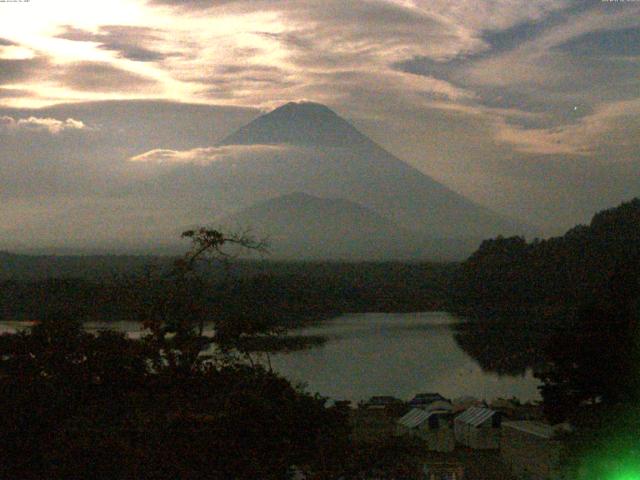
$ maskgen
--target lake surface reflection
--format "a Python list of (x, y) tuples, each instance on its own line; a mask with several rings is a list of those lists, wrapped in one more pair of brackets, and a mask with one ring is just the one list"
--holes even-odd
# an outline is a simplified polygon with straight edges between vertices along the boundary
[[(523, 401), (540, 399), (537, 388), (539, 383), (528, 369), (524, 375), (508, 376), (483, 371), (475, 360), (464, 352), (456, 342), (454, 327), (459, 320), (445, 312), (428, 312), (424, 313), (372, 313), (343, 315), (307, 328), (296, 330), (295, 335), (318, 335), (328, 338), (326, 343), (306, 350), (283, 354), (272, 355), (271, 362), (273, 368), (293, 381), (306, 383), (308, 391), (335, 399), (362, 400), (374, 395), (391, 395), (408, 400), (417, 392), (434, 391), (450, 398), (467, 395), (490, 400), (497, 397), (517, 397)], [(133, 337), (141, 336), (139, 325), (131, 322), (118, 322), (108, 325)], [(25, 324), (14, 322), (0, 322), (0, 333), (25, 328)], [(105, 329), (105, 324), (87, 324), (87, 330)]]
[(537, 388), (539, 383), (528, 369), (524, 375), (503, 376), (483, 371), (475, 360), (465, 353), (455, 341), (453, 327), (459, 320), (445, 312), (428, 312), (424, 313), (373, 313), (344, 315), (309, 328), (296, 331), (299, 335), (322, 335), (329, 339), (324, 345), (306, 350), (271, 357), (273, 368), (293, 380), (307, 382), (308, 390), (336, 399), (362, 400), (374, 395), (390, 395), (409, 400), (415, 393), (433, 391), (450, 398), (467, 395), (490, 400), (497, 397), (517, 397), (522, 400), (536, 400), (540, 398)]

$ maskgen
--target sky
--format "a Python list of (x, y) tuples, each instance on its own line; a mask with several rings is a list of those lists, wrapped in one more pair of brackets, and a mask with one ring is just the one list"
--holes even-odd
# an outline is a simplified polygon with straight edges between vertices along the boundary
[[(112, 194), (111, 203), (102, 200), (117, 186), (146, 178), (150, 166), (131, 166), (131, 159), (157, 149), (191, 152), (212, 147), (219, 140), (258, 115), (289, 101), (307, 100), (324, 103), (398, 157), (460, 193), (499, 212), (540, 227), (546, 235), (558, 235), (575, 224), (587, 222), (594, 212), (640, 195), (640, 1), (542, 0), (112, 0), (108, 2), (79, 0), (0, 1), (0, 238), (47, 235), (60, 239), (79, 208), (100, 208), (126, 216), (130, 209)], [(119, 227), (113, 238), (137, 235), (134, 228)], [(88, 232), (100, 225), (87, 219), (83, 228)]]

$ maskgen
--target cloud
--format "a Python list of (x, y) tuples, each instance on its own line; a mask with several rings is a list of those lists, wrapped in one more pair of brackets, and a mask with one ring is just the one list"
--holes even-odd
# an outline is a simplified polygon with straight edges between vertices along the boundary
[(177, 7), (183, 9), (193, 9), (197, 10), (214, 8), (229, 4), (246, 2), (248, 0), (152, 0), (148, 3), (163, 6)]
[[(608, 147), (612, 148), (622, 143), (634, 142), (635, 146), (640, 147), (640, 140), (636, 140), (632, 132), (637, 130), (640, 125), (640, 99), (617, 102), (600, 106), (591, 114), (581, 119), (577, 123), (554, 129), (522, 129), (504, 124), (499, 126), (496, 140), (513, 144), (520, 151), (525, 153), (546, 154), (572, 154), (589, 155), (600, 153)], [(612, 142), (612, 138), (606, 138), (615, 130), (624, 132), (624, 137)]]
[(28, 90), (24, 89), (20, 89), (6, 88), (2, 87), (0, 90), (0, 98), (22, 98), (31, 96), (32, 92)]
[(165, 59), (172, 54), (150, 47), (162, 43), (162, 38), (167, 36), (167, 32), (158, 29), (136, 26), (123, 26), (113, 25), (100, 27), (97, 34), (68, 25), (63, 27), (62, 33), (58, 34), (57, 38), (81, 42), (94, 42), (99, 44), (97, 48), (117, 52), (120, 57), (141, 62), (153, 62)]
[[(415, 52), (439, 58), (482, 47), (480, 39), (463, 34), (446, 20), (424, 9), (413, 8), (386, 1), (351, 2), (328, 1), (259, 2), (235, 2), (227, 4), (222, 12), (247, 21), (247, 31), (241, 33), (254, 48), (243, 48), (234, 43), (235, 38), (225, 36), (214, 40), (219, 48), (215, 50), (203, 50), (201, 58), (191, 64), (179, 63), (177, 73), (180, 79), (202, 85), (198, 92), (209, 99), (231, 99), (237, 102), (274, 106), (291, 99), (310, 98), (335, 105), (342, 101), (352, 82), (357, 83), (358, 78), (373, 86), (377, 81), (379, 92), (389, 87), (398, 95), (413, 98), (417, 95), (451, 96), (455, 98), (472, 95), (440, 78), (420, 79), (398, 74), (390, 64)], [(251, 20), (258, 12), (275, 15), (279, 21), (277, 31), (268, 23), (254, 27)], [(225, 57), (217, 57), (222, 50)]]
[(290, 37), (284, 37), (294, 52), (294, 59), (304, 65), (312, 68), (335, 67), (361, 67), (374, 64), (384, 68), (393, 61), (414, 54), (421, 54), (439, 58), (455, 55), (460, 52), (482, 48), (481, 42), (453, 25), (445, 18), (428, 9), (412, 8), (389, 2), (379, 1), (348, 3), (331, 0), (327, 2), (309, 2), (303, 7), (284, 13), (294, 26), (298, 41), (297, 45), (293, 44)]
[(28, 81), (44, 75), (44, 71), (49, 65), (49, 59), (39, 56), (38, 57), (23, 59), (4, 59), (0, 58), (0, 85), (18, 83)]
[(606, 55), (640, 56), (640, 27), (635, 27), (614, 30), (594, 31), (586, 33), (561, 44), (557, 48), (560, 50), (579, 55), (597, 56)]
[(157, 91), (159, 87), (158, 82), (154, 79), (116, 67), (106, 62), (79, 62), (61, 66), (58, 73), (55, 78), (61, 83), (66, 86), (77, 90), (86, 91), (102, 92)]
[(9, 116), (0, 116), (0, 133), (5, 132), (14, 132), (18, 131), (25, 132), (41, 132), (45, 131), (51, 134), (58, 134), (64, 131), (71, 130), (82, 130), (88, 127), (81, 121), (70, 118), (64, 120), (60, 120), (52, 118), (42, 118), (32, 117), (16, 119)]
[(230, 145), (228, 146), (197, 148), (183, 151), (164, 149), (154, 149), (139, 155), (129, 158), (130, 162), (137, 163), (160, 164), (174, 165), (177, 164), (186, 164), (205, 165), (222, 160), (241, 160), (247, 157), (258, 157), (262, 155), (273, 155), (278, 153), (291, 152), (296, 151), (295, 147), (280, 145)]
[(80, 199), (87, 195), (102, 195), (121, 191), (126, 186), (140, 178), (147, 178), (156, 172), (163, 171), (163, 166), (156, 164), (135, 164), (127, 160), (140, 152), (146, 152), (158, 147), (179, 151), (192, 149), (194, 145), (214, 145), (233, 130), (254, 118), (258, 112), (250, 109), (189, 104), (161, 101), (107, 101), (101, 102), (62, 104), (47, 108), (35, 109), (0, 108), (0, 198), (21, 199), (48, 196), (52, 202), (57, 198)]
[(0, 38), (0, 46), (15, 46), (18, 45), (14, 42), (10, 40), (2, 38)]
[[(220, 36), (212, 39), (220, 48), (215, 50), (202, 49), (202, 56), (192, 63), (180, 63), (175, 71), (180, 79), (204, 85), (197, 92), (207, 98), (271, 106), (293, 99), (310, 98), (327, 103), (358, 108), (346, 93), (355, 92), (347, 82), (363, 80), (362, 88), (374, 95), (390, 96), (392, 92), (404, 101), (412, 102), (421, 96), (446, 97), (451, 102), (465, 102), (478, 95), (463, 83), (436, 72), (423, 74), (427, 79), (418, 80), (395, 66), (409, 58), (424, 58), (442, 65), (457, 59), (470, 59), (492, 50), (493, 46), (486, 38), (488, 32), (497, 32), (528, 22), (541, 22), (570, 5), (569, 1), (550, 2), (539, 0), (523, 3), (510, 0), (470, 2), (437, 0), (408, 2), (387, 0), (376, 0), (361, 2), (294, 0), (290, 2), (250, 1), (217, 2), (213, 1), (178, 2), (161, 0), (151, 3), (178, 6), (194, 17), (203, 16), (202, 8), (210, 9), (203, 15), (229, 18), (230, 24), (247, 25), (234, 36)], [(221, 50), (227, 53), (224, 57), (217, 55)], [(224, 64), (226, 71), (215, 68)], [(378, 88), (368, 88), (377, 82)]]
[(634, 50), (638, 19), (631, 13), (640, 11), (638, 6), (630, 4), (628, 8), (603, 10), (602, 4), (582, 5), (565, 3), (561, 9), (507, 28), (485, 32), (482, 36), (490, 48), (442, 60), (421, 56), (393, 64), (400, 71), (448, 82), (452, 87), (474, 93), (470, 101), (468, 97), (450, 98), (448, 102), (433, 103), (433, 107), (448, 109), (483, 117), (489, 125), (493, 125), (493, 138), (499, 144), (510, 146), (517, 153), (566, 156), (600, 154), (604, 144), (611, 147), (607, 140), (615, 125), (631, 137), (635, 122), (620, 125), (614, 112), (624, 103), (637, 98), (640, 61)]
[[(568, 55), (563, 55), (558, 47), (569, 45), (573, 41), (593, 32), (619, 29), (640, 23), (639, 17), (632, 15), (640, 12), (640, 7), (631, 7), (630, 9), (603, 14), (599, 9), (588, 10), (578, 15), (568, 17), (562, 22), (508, 51), (499, 53), (469, 64), (459, 72), (459, 77), (465, 77), (469, 84), (480, 85), (508, 86), (528, 84), (543, 88), (548, 88), (559, 84), (571, 82), (576, 71), (567, 71), (567, 67), (572, 68), (575, 54), (570, 47), (566, 47)], [(584, 74), (589, 72), (578, 72)]]

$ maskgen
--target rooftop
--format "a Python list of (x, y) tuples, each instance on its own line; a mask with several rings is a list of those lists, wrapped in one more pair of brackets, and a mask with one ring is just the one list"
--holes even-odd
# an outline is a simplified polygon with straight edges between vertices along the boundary
[(486, 408), (476, 407), (471, 407), (461, 414), (454, 419), (458, 422), (466, 423), (476, 427), (480, 425), (497, 413), (495, 411)]
[(565, 424), (551, 425), (545, 423), (534, 421), (522, 420), (524, 421), (511, 421), (503, 422), (503, 427), (512, 428), (538, 437), (548, 439), (552, 438), (559, 432), (569, 427)]
[(427, 421), (431, 413), (421, 409), (413, 409), (397, 421), (399, 425), (409, 428), (414, 428), (418, 426)]

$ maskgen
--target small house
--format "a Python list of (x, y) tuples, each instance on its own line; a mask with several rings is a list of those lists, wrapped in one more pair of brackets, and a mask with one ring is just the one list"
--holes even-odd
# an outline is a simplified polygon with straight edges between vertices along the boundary
[(456, 461), (442, 461), (440, 462), (431, 462), (424, 465), (423, 469), (424, 479), (427, 480), (464, 480), (464, 468), (462, 464)]
[(384, 409), (388, 407), (398, 406), (403, 404), (402, 400), (396, 398), (391, 396), (372, 396), (364, 405), (364, 407), (370, 409)]
[(429, 412), (445, 412), (450, 413), (454, 410), (452, 404), (448, 401), (441, 400), (437, 400), (421, 408)]
[(560, 478), (560, 462), (563, 446), (561, 441), (557, 439), (557, 434), (564, 429), (564, 425), (552, 426), (538, 421), (511, 421), (503, 423), (500, 453), (503, 462), (517, 478), (531, 480), (547, 480)]
[(455, 439), (452, 426), (452, 419), (451, 415), (445, 412), (431, 412), (421, 409), (413, 409), (396, 422), (396, 436), (409, 435), (417, 437), (425, 441), (429, 450), (441, 452), (450, 452), (454, 450), (455, 446)]
[(497, 412), (488, 408), (472, 407), (455, 417), (454, 422), (454, 427), (455, 439), (460, 444), (475, 449), (500, 449), (500, 439), (501, 415)]
[(338, 409), (344, 411), (349, 411), (351, 408), (351, 401), (349, 400), (337, 400), (333, 403), (337, 410)]
[(456, 398), (452, 401), (453, 411), (455, 413), (463, 412), (469, 408), (474, 407), (486, 407), (486, 404), (480, 400), (474, 397), (470, 396), (464, 396)]
[(409, 406), (413, 408), (417, 408), (424, 407), (434, 402), (439, 401), (444, 401), (448, 402), (449, 401), (438, 393), (420, 393), (415, 395), (413, 399), (409, 402)]

